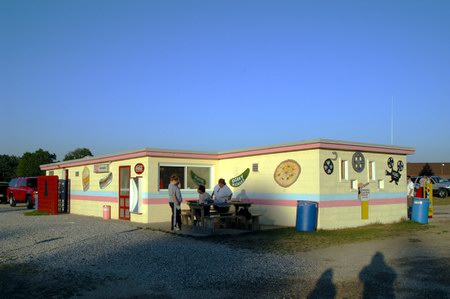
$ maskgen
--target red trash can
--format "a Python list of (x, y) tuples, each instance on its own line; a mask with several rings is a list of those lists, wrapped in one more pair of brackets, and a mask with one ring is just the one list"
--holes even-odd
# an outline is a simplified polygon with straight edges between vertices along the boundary
[(108, 220), (111, 219), (111, 206), (107, 205), (104, 205), (103, 208), (103, 218), (104, 220)]

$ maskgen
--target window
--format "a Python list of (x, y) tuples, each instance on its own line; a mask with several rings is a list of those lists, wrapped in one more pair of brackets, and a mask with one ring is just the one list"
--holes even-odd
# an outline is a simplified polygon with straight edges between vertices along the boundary
[(205, 185), (205, 189), (211, 189), (211, 166), (190, 166), (160, 165), (159, 170), (159, 189), (168, 189), (170, 182), (170, 176), (175, 175), (179, 177), (180, 181), (181, 189), (192, 189), (196, 190), (199, 185)]
[(348, 180), (348, 161), (346, 160), (341, 160), (341, 180)]
[(31, 178), (27, 179), (27, 187), (33, 188), (37, 188), (37, 184), (38, 184), (37, 178)]
[(369, 161), (369, 180), (376, 180), (375, 163), (375, 161)]
[(358, 181), (356, 180), (351, 180), (351, 189), (353, 190), (357, 190), (358, 188)]
[(378, 180), (378, 189), (384, 189), (384, 180)]
[(15, 178), (11, 180), (9, 184), (9, 187), (14, 187), (17, 181), (17, 178)]

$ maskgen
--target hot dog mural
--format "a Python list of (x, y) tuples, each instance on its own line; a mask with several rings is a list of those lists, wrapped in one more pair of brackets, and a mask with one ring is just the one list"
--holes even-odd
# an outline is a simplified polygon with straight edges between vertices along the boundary
[(99, 185), (100, 189), (103, 189), (107, 187), (112, 181), (113, 177), (113, 173), (111, 171), (108, 175), (99, 180)]

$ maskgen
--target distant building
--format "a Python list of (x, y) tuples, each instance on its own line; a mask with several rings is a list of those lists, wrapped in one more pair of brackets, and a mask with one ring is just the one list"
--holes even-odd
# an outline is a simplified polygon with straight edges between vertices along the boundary
[[(434, 175), (441, 176), (441, 177), (449, 179), (450, 177), (450, 162), (443, 162), (439, 163), (428, 163), (428, 164), (434, 173)], [(413, 176), (417, 176), (422, 170), (427, 163), (426, 162), (422, 162), (416, 163), (408, 162), (407, 165), (407, 174)]]

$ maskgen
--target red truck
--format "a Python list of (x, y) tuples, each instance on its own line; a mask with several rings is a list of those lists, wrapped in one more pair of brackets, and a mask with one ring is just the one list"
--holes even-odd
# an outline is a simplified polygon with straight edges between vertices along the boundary
[(35, 196), (37, 195), (38, 181), (38, 177), (16, 177), (18, 178), (13, 178), (10, 182), (6, 193), (8, 197), (9, 203), (11, 207), (15, 207), (17, 203), (26, 203), (28, 209), (33, 209), (35, 202)]

